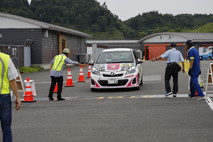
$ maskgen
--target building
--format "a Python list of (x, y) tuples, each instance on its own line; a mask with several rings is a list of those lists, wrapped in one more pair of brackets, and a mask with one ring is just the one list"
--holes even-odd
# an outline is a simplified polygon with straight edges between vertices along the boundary
[[(47, 23), (31, 19), (9, 14), (1, 13), (0, 14), (0, 51), (10, 54), (15, 63), (18, 62), (17, 67), (24, 66), (28, 60), (32, 61), (26, 65), (42, 66), (46, 69), (52, 58), (56, 55), (62, 52), (64, 48), (69, 48), (71, 51), (71, 59), (75, 60), (79, 60), (79, 56), (80, 57), (86, 54), (86, 39), (91, 37), (91, 35), (78, 31)], [(29, 50), (22, 50), (19, 48), (29, 47)], [(26, 54), (32, 54), (29, 56)], [(24, 54), (25, 51), (27, 52)], [(18, 59), (18, 61), (15, 60)]]
[(213, 44), (213, 33), (182, 33), (170, 32), (167, 32), (163, 33), (158, 33), (147, 36), (139, 40), (141, 50), (145, 53), (143, 53), (145, 59), (148, 60), (149, 60), (154, 57), (156, 57), (160, 55), (169, 49), (171, 43), (176, 43), (177, 45), (177, 49), (182, 53), (185, 58), (187, 57), (187, 52), (184, 45), (187, 40), (191, 40), (199, 47), (203, 47), (212, 46)]
[(183, 55), (185, 59), (187, 56), (187, 52), (185, 48), (185, 42), (188, 40), (192, 40), (199, 49), (200, 53), (202, 53), (208, 51), (209, 53), (209, 49), (213, 49), (212, 47), (213, 45), (213, 33), (185, 33), (169, 32), (165, 32), (163, 33), (158, 33), (146, 36), (140, 40), (87, 40), (87, 46), (88, 54), (92, 54), (91, 55), (92, 60), (96, 60), (95, 59), (102, 50), (106, 48), (132, 48), (137, 50), (141, 50), (143, 53), (143, 58), (147, 60), (149, 60), (154, 57), (156, 57), (160, 55), (169, 49), (170, 49), (170, 45), (171, 43), (175, 43), (177, 44), (177, 48)]

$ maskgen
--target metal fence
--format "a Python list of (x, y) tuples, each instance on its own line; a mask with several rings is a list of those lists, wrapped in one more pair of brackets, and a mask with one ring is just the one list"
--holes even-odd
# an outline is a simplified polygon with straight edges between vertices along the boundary
[(24, 45), (0, 45), (0, 51), (9, 55), (10, 55), (11, 58), (16, 67), (17, 68), (23, 66), (24, 66)]

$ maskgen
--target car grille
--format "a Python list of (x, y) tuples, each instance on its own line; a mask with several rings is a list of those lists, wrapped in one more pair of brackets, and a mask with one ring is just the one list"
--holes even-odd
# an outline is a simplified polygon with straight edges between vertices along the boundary
[(113, 74), (115, 75), (107, 74), (103, 74), (104, 77), (118, 77), (123, 76), (123, 72), (122, 74)]
[(116, 84), (108, 84), (108, 81), (106, 80), (100, 80), (98, 81), (101, 86), (122, 86), (126, 85), (126, 84), (128, 81), (128, 79), (124, 79), (122, 80), (118, 80), (118, 83)]

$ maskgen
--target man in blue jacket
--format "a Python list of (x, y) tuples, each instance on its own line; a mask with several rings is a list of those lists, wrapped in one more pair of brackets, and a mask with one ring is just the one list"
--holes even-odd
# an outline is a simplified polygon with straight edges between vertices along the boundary
[(193, 45), (193, 42), (191, 40), (187, 40), (185, 44), (186, 48), (187, 50), (188, 48), (188, 56), (190, 63), (189, 71), (188, 73), (191, 78), (190, 81), (190, 92), (189, 96), (190, 98), (194, 98), (195, 96), (195, 91), (196, 93), (197, 91), (198, 95), (197, 99), (200, 100), (204, 99), (204, 95), (202, 90), (198, 82), (198, 78), (201, 73), (200, 64), (199, 52), (198, 51)]

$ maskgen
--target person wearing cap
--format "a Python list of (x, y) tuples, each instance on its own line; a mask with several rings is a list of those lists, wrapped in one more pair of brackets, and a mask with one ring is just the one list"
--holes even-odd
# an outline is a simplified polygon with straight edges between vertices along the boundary
[(61, 96), (63, 84), (63, 74), (62, 69), (63, 71), (63, 66), (66, 64), (74, 64), (80, 66), (89, 66), (86, 64), (82, 64), (76, 61), (71, 60), (68, 56), (70, 54), (70, 50), (67, 48), (66, 47), (63, 51), (63, 53), (59, 55), (56, 55), (54, 58), (51, 62), (50, 66), (50, 70), (51, 84), (49, 90), (49, 94), (48, 96), (50, 101), (53, 101), (53, 91), (57, 82), (58, 85), (57, 100), (60, 101), (66, 100)]
[(15, 106), (16, 110), (20, 109), (21, 105), (20, 97), (19, 94), (17, 86), (16, 81), (15, 79), (18, 77), (18, 73), (9, 55), (8, 55), (4, 53), (0, 52), (0, 116), (1, 126), (3, 137), (2, 136), (3, 140), (2, 142), (12, 142), (12, 129), (11, 131), (12, 116), (11, 101), (10, 88), (11, 88), (16, 97), (15, 102)]
[(198, 94), (198, 95), (197, 99), (200, 100), (204, 99), (204, 95), (202, 90), (198, 82), (198, 78), (201, 73), (200, 64), (199, 52), (198, 51), (194, 46), (192, 40), (187, 40), (185, 44), (186, 48), (188, 51), (188, 58), (190, 62), (190, 66), (189, 69), (188, 74), (191, 78), (190, 79), (190, 92), (189, 97), (191, 98), (195, 98), (195, 92), (199, 93)]
[[(181, 68), (178, 63), (181, 62), (182, 64), (182, 70), (183, 74), (185, 72), (184, 67), (184, 60), (182, 55), (181, 52), (176, 49), (176, 44), (173, 43), (170, 45), (171, 49), (166, 51), (166, 52), (159, 56), (151, 60), (152, 62), (163, 58), (167, 58), (167, 66), (165, 72), (165, 88), (166, 92), (165, 95), (166, 97), (173, 94), (173, 97), (175, 97), (177, 96), (178, 88), (178, 72), (181, 71)], [(171, 90), (170, 84), (170, 80), (172, 76), (173, 78), (173, 90)]]

